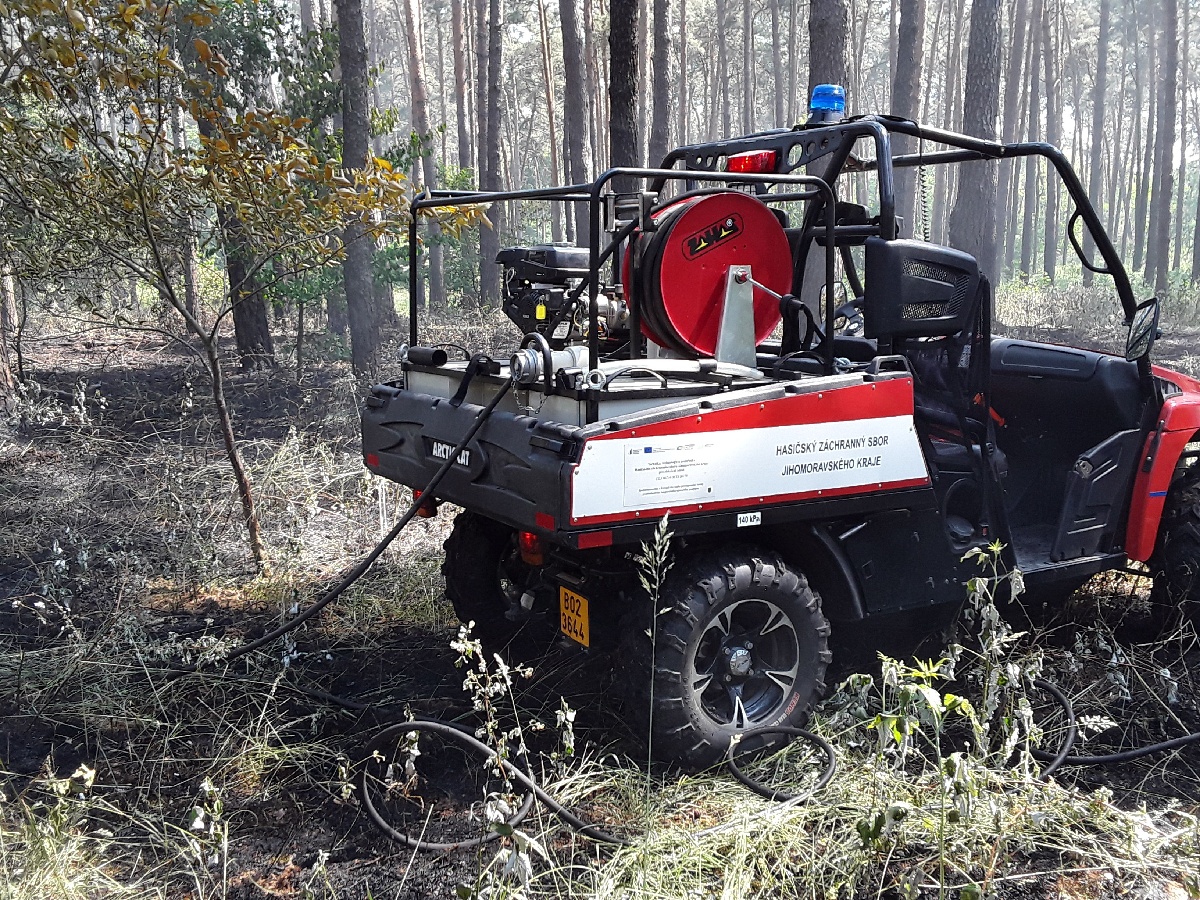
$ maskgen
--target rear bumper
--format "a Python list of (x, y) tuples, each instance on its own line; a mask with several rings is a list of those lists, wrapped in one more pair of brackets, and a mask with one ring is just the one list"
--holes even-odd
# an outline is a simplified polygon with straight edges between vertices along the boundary
[[(495, 410), (439, 484), (434, 496), (520, 529), (553, 534), (559, 528), (567, 502), (565, 491), (576, 447), (569, 427), (539, 422), (531, 417)], [(469, 402), (455, 407), (445, 398), (404, 390), (388, 385), (377, 385), (362, 411), (362, 447), (367, 467), (374, 473), (418, 490), (425, 486), (445, 460), (449, 449), (459, 444), (483, 409)]]

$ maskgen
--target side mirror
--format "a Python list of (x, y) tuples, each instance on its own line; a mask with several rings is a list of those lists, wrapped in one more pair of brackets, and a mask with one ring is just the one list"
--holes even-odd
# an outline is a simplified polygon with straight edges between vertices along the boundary
[(1151, 298), (1138, 305), (1131, 319), (1125, 353), (1126, 360), (1131, 362), (1148, 356), (1154, 342), (1158, 335), (1158, 327), (1160, 308), (1157, 298)]

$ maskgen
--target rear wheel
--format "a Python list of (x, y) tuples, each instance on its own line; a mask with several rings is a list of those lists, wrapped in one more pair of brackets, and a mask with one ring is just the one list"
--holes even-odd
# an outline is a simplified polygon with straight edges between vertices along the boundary
[[(641, 735), (648, 736), (654, 757), (694, 770), (716, 764), (725, 757), (731, 740), (741, 732), (765, 726), (801, 727), (825, 687), (823, 679), (830, 656), (827, 645), (829, 626), (806, 579), (776, 556), (744, 547), (696, 557), (670, 573), (659, 601), (656, 627), (652, 629), (650, 605), (625, 618), (619, 655), (627, 683), (630, 712)], [(747, 742), (746, 751), (754, 752), (783, 742), (776, 736), (763, 736)]]
[(461, 623), (475, 622), (473, 635), (490, 649), (499, 649), (512, 640), (528, 617), (528, 610), (522, 607), (521, 597), (532, 589), (537, 579), (536, 571), (522, 561), (514, 529), (488, 518), (471, 512), (461, 512), (456, 519), (451, 532), (444, 544), (445, 558), (442, 568), (448, 597)]
[(1154, 573), (1152, 600), (1157, 606), (1180, 610), (1200, 625), (1200, 464), (1191, 468), (1173, 484), (1166, 499), (1156, 550), (1151, 562), (1151, 568)]

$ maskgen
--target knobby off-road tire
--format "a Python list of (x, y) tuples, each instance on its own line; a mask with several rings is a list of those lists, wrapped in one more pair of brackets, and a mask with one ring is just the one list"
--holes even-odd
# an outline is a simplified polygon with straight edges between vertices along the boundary
[(519, 599), (527, 586), (531, 571), (521, 560), (516, 534), (511, 528), (486, 517), (470, 512), (461, 512), (455, 520), (451, 532), (444, 544), (445, 557), (442, 568), (447, 596), (462, 624), (476, 623), (472, 633), (489, 651), (504, 649), (521, 630), (522, 623), (508, 618), (505, 613), (519, 604)]
[(1171, 486), (1165, 502), (1156, 549), (1151, 561), (1151, 569), (1154, 574), (1152, 601), (1158, 608), (1178, 610), (1200, 625), (1200, 465), (1194, 465)]
[[(639, 738), (649, 738), (652, 756), (694, 772), (723, 761), (731, 740), (740, 731), (770, 725), (801, 727), (825, 688), (823, 677), (831, 657), (828, 648), (829, 625), (806, 578), (772, 553), (744, 546), (693, 555), (669, 573), (657, 606), (658, 614), (651, 641), (651, 609), (648, 602), (623, 617), (617, 667), (625, 682), (627, 712)], [(784, 744), (786, 738), (764, 736), (746, 742), (738, 751), (752, 753)]]

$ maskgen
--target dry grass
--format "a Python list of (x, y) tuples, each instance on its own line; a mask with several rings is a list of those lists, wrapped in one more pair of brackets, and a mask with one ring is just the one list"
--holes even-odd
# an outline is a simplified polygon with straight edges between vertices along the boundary
[[(303, 693), (310, 686), (454, 716), (469, 707), (446, 647), (455, 620), (441, 595), (440, 548), (453, 511), (414, 523), (368, 576), (295, 637), (232, 667), (172, 680), (157, 669), (168, 661), (211, 657), (314, 597), (384, 533), (407, 502), (409, 492), (365, 474), (358, 456), (354, 386), (341, 368), (318, 368), (282, 408), (272, 402), (284, 390), (265, 376), (235, 376), (233, 390), (274, 564), (270, 576), (251, 574), (233, 487), (208, 421), (201, 387), (178, 359), (164, 384), (146, 388), (143, 374), (162, 360), (124, 348), (108, 375), (134, 367), (122, 381), (75, 373), (59, 377), (67, 387), (83, 377), (82, 400), (69, 390), (33, 401), (26, 432), (0, 431), (0, 710), (0, 898), (343, 896), (446, 896), (490, 870), (491, 852), (442, 860), (398, 854), (361, 822), (350, 780), (357, 754), (381, 719), (344, 714)], [(853, 691), (827, 702), (814, 726), (838, 744), (841, 774), (814, 804), (784, 808), (757, 800), (723, 775), (683, 778), (644, 770), (595, 748), (605, 733), (580, 724), (580, 754), (568, 764), (546, 763), (553, 792), (637, 839), (633, 848), (601, 851), (541, 812), (522, 828), (545, 848), (547, 859), (532, 853), (529, 896), (678, 897), (896, 897), (956, 893), (961, 897), (1096, 896), (1171, 884), (1198, 894), (1200, 775), (1195, 753), (1179, 752), (1112, 772), (1068, 774), (1040, 787), (1022, 769), (989, 764), (970, 770), (972, 802), (956, 823), (946, 820), (943, 758), (928, 743), (902, 765), (879, 750), (868, 707), (850, 714)], [(1047, 671), (1069, 690), (1081, 714), (1111, 717), (1128, 730), (1091, 735), (1085, 749), (1154, 740), (1197, 726), (1196, 639), (1189, 631), (1153, 645), (1124, 645), (1096, 625), (1142, 594), (1144, 584), (1113, 579), (1099, 584), (1042, 638)], [(501, 352), (512, 342), (498, 313), (433, 321), (426, 335)], [(1000, 308), (1013, 324), (1070, 322), (1060, 304), (1038, 313), (1032, 294), (1009, 293)], [(812, 778), (813, 760), (797, 745), (772, 775), (802, 785)], [(520, 690), (519, 717), (553, 723), (557, 700)]]

